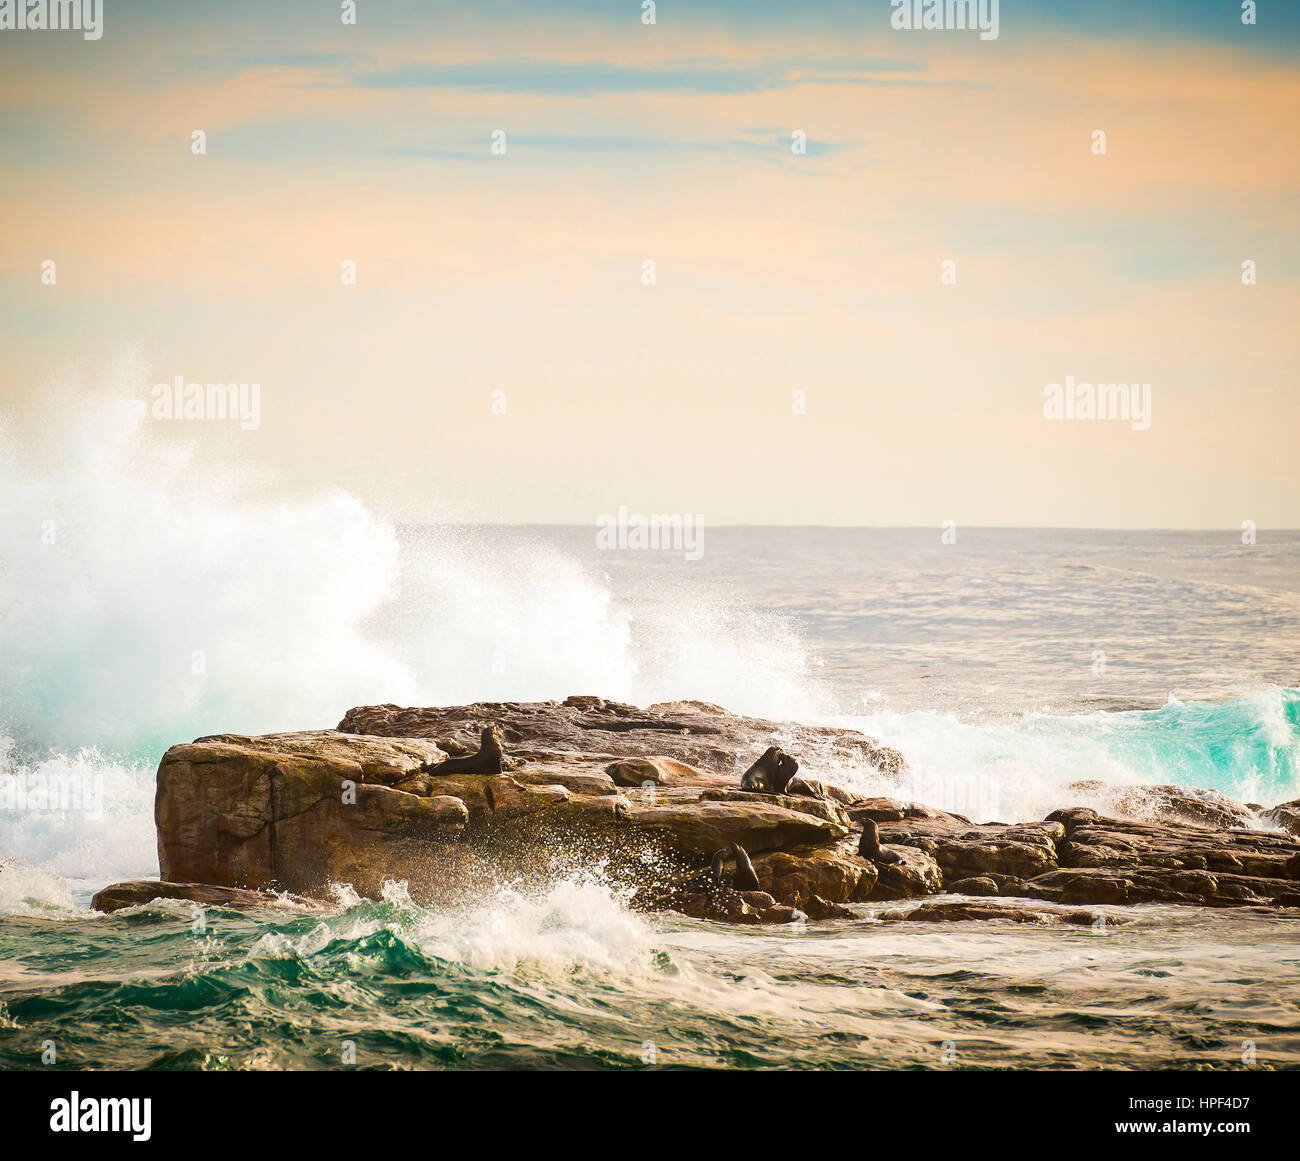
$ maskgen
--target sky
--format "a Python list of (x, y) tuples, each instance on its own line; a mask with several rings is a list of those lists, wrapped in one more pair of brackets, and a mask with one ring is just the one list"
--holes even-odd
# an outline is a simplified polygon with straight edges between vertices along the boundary
[[(659, 3), (649, 25), (640, 3), (358, 0), (353, 26), (336, 0), (106, 1), (100, 40), (71, 31), (0, 31), (0, 404), (22, 429), (56, 440), (79, 393), (126, 391), (151, 406), (156, 383), (257, 382), (259, 423), (153, 419), (149, 438), (197, 445), (195, 464), (235, 462), (285, 496), (341, 485), (387, 518), (587, 524), (615, 511), (700, 514), (707, 523), (1239, 528), (1300, 527), (1300, 401), (1296, 320), (1300, 313), (1300, 4), (1259, 0), (1253, 26), (1236, 0), (1001, 0), (996, 40), (959, 30), (895, 30), (888, 0), (799, 4), (718, 0)], [(1045, 388), (1070, 382), (1149, 385), (1149, 421), (1045, 417)]]

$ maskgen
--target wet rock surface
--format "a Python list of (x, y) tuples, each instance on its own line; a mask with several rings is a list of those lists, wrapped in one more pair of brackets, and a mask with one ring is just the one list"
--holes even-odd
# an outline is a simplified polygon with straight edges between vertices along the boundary
[(1032, 907), (977, 901), (937, 901), (924, 903), (916, 907), (882, 913), (877, 918), (887, 922), (914, 922), (937, 923), (972, 921), (1005, 921), (1018, 923), (1051, 924), (1097, 927), (1128, 922), (1127, 918), (1090, 910)]
[(195, 883), (176, 883), (153, 880), (132, 880), (106, 887), (92, 897), (93, 910), (107, 913), (146, 904), (156, 899), (181, 900), (203, 905), (234, 909), (290, 908), (296, 910), (311, 910), (318, 906), (315, 901), (296, 896)]

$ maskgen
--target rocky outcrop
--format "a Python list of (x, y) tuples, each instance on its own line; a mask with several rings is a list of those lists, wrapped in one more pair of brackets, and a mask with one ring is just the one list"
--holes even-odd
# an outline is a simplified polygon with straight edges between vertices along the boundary
[(1278, 827), (1293, 835), (1300, 836), (1300, 799), (1296, 799), (1259, 812), (1259, 817), (1264, 823)]
[[(376, 896), (387, 879), (405, 880), (414, 898), (427, 901), (477, 898), (495, 882), (540, 879), (595, 864), (630, 890), (634, 905), (741, 923), (777, 923), (858, 915), (852, 908), (948, 895), (908, 911), (911, 922), (1061, 914), (1059, 906), (1153, 902), (1222, 906), (1263, 905), (1287, 915), (1300, 903), (1300, 839), (1287, 831), (1290, 803), (1260, 823), (1259, 809), (1176, 787), (1125, 788), (1113, 796), (1115, 815), (1072, 805), (1037, 823), (981, 823), (897, 798), (863, 798), (836, 784), (845, 770), (901, 780), (903, 756), (861, 733), (744, 718), (702, 702), (671, 702), (642, 709), (592, 697), (571, 697), (562, 703), (487, 703), (445, 708), (360, 707), (346, 714), (338, 729), (263, 736), (215, 735), (169, 749), (158, 770), (156, 814), (162, 883), (120, 884), (96, 896), (106, 909), (138, 902), (151, 891), (197, 901), (265, 900), (271, 890), (327, 899), (334, 883)], [(798, 757), (799, 774), (781, 794), (740, 790), (740, 774), (771, 745)], [(499, 762), (445, 762), (479, 752), (485, 727), (494, 727), (506, 751)], [(865, 821), (877, 824), (880, 846), (858, 846)], [(1082, 783), (1078, 795), (1097, 802), (1097, 786)], [(742, 875), (735, 849), (753, 862)]]
[(676, 701), (640, 708), (588, 695), (570, 697), (559, 703), (478, 703), (468, 706), (436, 708), (405, 708), (392, 705), (356, 707), (347, 713), (337, 727), (341, 732), (381, 737), (432, 739), (444, 751), (457, 755), (476, 749), (480, 724), (495, 723), (512, 755), (526, 759), (548, 754), (642, 758), (649, 756), (667, 757), (710, 774), (739, 774), (768, 746), (776, 743), (798, 755), (807, 769), (871, 769), (887, 775), (901, 774), (906, 764), (902, 754), (859, 732), (787, 722), (778, 723), (731, 714), (716, 705), (698, 701)]
[(894, 900), (939, 893), (943, 888), (942, 870), (933, 856), (917, 848), (902, 846), (882, 848), (897, 854), (899, 858), (898, 862), (878, 864), (878, 879), (869, 897), (873, 900)]
[(917, 816), (879, 823), (881, 843), (901, 844), (919, 849), (934, 858), (945, 878), (955, 879), (990, 874), (1027, 879), (1058, 867), (1057, 843), (1065, 837), (1065, 826), (1059, 822), (1016, 825), (992, 824), (977, 826), (951, 815), (938, 814), (932, 817)]
[(630, 788), (701, 786), (730, 787), (735, 785), (736, 779), (731, 774), (706, 772), (668, 757), (656, 756), (620, 759), (606, 767), (605, 774), (615, 786)]
[(1064, 791), (1080, 795), (1092, 802), (1106, 815), (1135, 821), (1220, 828), (1249, 827), (1257, 821), (1255, 808), (1239, 803), (1214, 790), (1165, 785), (1135, 786), (1114, 786), (1091, 780), (1069, 783)]
[[(403, 879), (431, 898), (447, 876), (447, 859), (435, 856), (449, 841), (487, 842), (504, 828), (541, 828), (552, 834), (603, 829), (616, 847), (652, 850), (673, 867), (696, 865), (735, 841), (751, 853), (832, 843), (849, 835), (850, 820), (838, 804), (813, 797), (742, 794), (730, 770), (747, 757), (746, 742), (779, 730), (841, 760), (900, 768), (901, 757), (860, 734), (763, 723), (699, 703), (674, 703), (644, 711), (591, 698), (572, 698), (561, 704), (482, 704), (454, 709), (405, 710), (390, 706), (352, 710), (337, 730), (260, 736), (216, 735), (168, 750), (159, 768), (156, 810), (162, 878), (318, 894), (343, 881), (365, 894), (377, 894), (385, 878)], [(484, 724), (495, 725), (511, 757), (504, 773), (439, 773), (447, 758), (474, 753)]]
[(648, 804), (637, 801), (626, 802), (623, 818), (627, 825), (655, 834), (665, 845), (689, 856), (704, 857), (735, 841), (752, 854), (803, 844), (826, 843), (848, 835), (848, 827), (810, 811), (806, 812), (764, 799), (779, 797), (752, 795), (749, 802), (716, 801), (688, 788), (680, 798), (661, 794)]
[(217, 735), (169, 749), (159, 766), (155, 803), (161, 877), (166, 880), (323, 895), (333, 883), (352, 883), (360, 892), (377, 894), (389, 868), (400, 868), (422, 858), (429, 845), (463, 833), (470, 813), (465, 802), (435, 786), (430, 796), (396, 788), (417, 774), (421, 765), (444, 755), (428, 741), (351, 737), (331, 731), (260, 736)]
[(881, 913), (877, 918), (887, 922), (924, 922), (928, 923), (1001, 920), (1019, 923), (1064, 924), (1092, 927), (1126, 923), (1127, 918), (1089, 910), (1051, 909), (1002, 904), (954, 901), (950, 902), (929, 902), (913, 907)]
[(1300, 886), (1295, 877), (1297, 843), (1292, 836), (1257, 830), (1219, 830), (1201, 826), (1141, 823), (1104, 817), (1085, 807), (1056, 811), (1049, 819), (1063, 824), (1066, 833), (1059, 846), (1060, 869), (1034, 878), (1023, 886), (1027, 895), (1067, 903), (1178, 903), (1232, 906), (1263, 903), (1287, 908), (1300, 905)]
[(301, 897), (206, 884), (165, 882), (154, 880), (132, 880), (106, 887), (92, 897), (92, 909), (107, 913), (130, 907), (143, 905), (157, 899), (183, 900), (206, 906), (236, 909), (288, 908), (296, 910), (312, 910), (317, 906), (316, 902)]
[(878, 872), (874, 864), (858, 858), (842, 848), (838, 849), (803, 849), (795, 851), (774, 851), (755, 858), (754, 866), (763, 890), (797, 908), (806, 908), (814, 897), (836, 904), (866, 901), (877, 883)]

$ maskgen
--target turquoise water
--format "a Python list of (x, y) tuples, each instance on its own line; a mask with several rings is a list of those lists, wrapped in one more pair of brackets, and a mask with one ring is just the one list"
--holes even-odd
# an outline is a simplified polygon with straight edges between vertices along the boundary
[(1227, 1068), (1300, 1066), (1300, 1018), (1294, 1000), (1300, 953), (1294, 920), (1140, 907), (1134, 922), (1099, 935), (1085, 929), (969, 924), (942, 931), (862, 920), (806, 929), (733, 930), (684, 920), (630, 915), (600, 883), (573, 881), (532, 899), (504, 890), (479, 910), (444, 913), (419, 909), (394, 892), (386, 903), (352, 903), (325, 917), (251, 917), (208, 908), (205, 935), (195, 935), (190, 907), (164, 902), (98, 919), (82, 913), (8, 920), (0, 929), (5, 1020), (0, 1029), (0, 1068), (37, 1067), (43, 1042), (53, 1040), (62, 1067), (239, 1068), (642, 1068), (720, 1067), (901, 1068)]
[[(904, 795), (987, 819), (1029, 819), (1090, 798), (1067, 783), (1181, 783), (1268, 805), (1300, 795), (1300, 535), (1242, 547), (1233, 534), (972, 531), (943, 546), (936, 531), (709, 529), (704, 559), (688, 564), (670, 554), (597, 552), (589, 529), (385, 529), (342, 501), (298, 512), (218, 511), (231, 551), (184, 557), (205, 510), (179, 498), (169, 545), (129, 526), (85, 536), (73, 586), (55, 562), (7, 544), (0, 640), (0, 760), (6, 777), (60, 779), (99, 791), (96, 810), (0, 809), (0, 1067), (37, 1067), (47, 1040), (65, 1067), (341, 1068), (349, 1041), (358, 1067), (975, 1067), (1183, 1067), (1300, 1066), (1300, 924), (1264, 915), (1142, 907), (1133, 923), (1105, 930), (964, 923), (940, 930), (879, 923), (866, 907), (855, 922), (758, 932), (633, 913), (599, 868), (575, 866), (542, 887), (504, 883), (476, 909), (421, 909), (395, 883), (382, 903), (342, 896), (326, 913), (230, 914), (168, 902), (103, 917), (88, 910), (89, 894), (110, 880), (155, 874), (152, 772), (165, 745), (209, 732), (328, 727), (353, 703), (437, 704), (595, 692), (640, 703), (694, 696), (755, 714), (858, 726), (905, 751), (912, 769), (900, 785), (859, 770), (818, 770), (850, 787)], [(171, 552), (184, 560), (165, 586), (151, 573)], [(317, 543), (341, 519), (349, 535)]]

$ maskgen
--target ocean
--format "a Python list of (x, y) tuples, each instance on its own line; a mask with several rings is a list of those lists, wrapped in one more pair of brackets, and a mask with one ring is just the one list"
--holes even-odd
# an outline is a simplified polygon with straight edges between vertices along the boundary
[(1130, 532), (1010, 530), (705, 527), (700, 560), (672, 550), (600, 550), (592, 527), (388, 525), (342, 491), (291, 503), (195, 480), (179, 456), (138, 447), (129, 424), (96, 444), (87, 472), (1, 478), (12, 514), (0, 534), (0, 768), (8, 785), (74, 784), (86, 792), (78, 810), (6, 801), (0, 812), (0, 1068), (1195, 1068), (1300, 1067), (1300, 923), (1283, 917), (1148, 905), (1103, 931), (998, 924), (884, 925), (865, 904), (857, 921), (757, 930), (633, 912), (600, 866), (577, 866), (541, 891), (505, 882), (471, 909), (420, 908), (396, 882), (381, 901), (361, 899), (342, 883), (328, 912), (250, 915), (165, 901), (101, 917), (89, 897), (108, 881), (156, 875), (152, 774), (165, 747), (209, 733), (331, 727), (352, 704), (546, 700), (584, 692), (641, 704), (691, 697), (760, 716), (855, 726), (902, 750), (913, 767), (903, 787), (851, 769), (817, 773), (856, 789), (910, 796), (984, 820), (1022, 821), (1086, 799), (1066, 784), (1182, 783), (1268, 806), (1300, 794), (1300, 533)]

